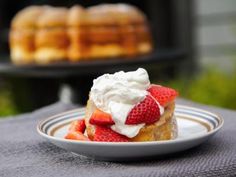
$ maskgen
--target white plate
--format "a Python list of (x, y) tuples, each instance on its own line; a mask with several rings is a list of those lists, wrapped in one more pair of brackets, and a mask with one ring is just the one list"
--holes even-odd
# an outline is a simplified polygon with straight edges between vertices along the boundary
[(88, 142), (82, 141), (68, 140), (63, 138), (67, 132), (69, 125), (73, 120), (80, 119), (84, 118), (84, 108), (77, 109), (54, 116), (47, 119), (38, 124), (37, 131), (45, 138), (54, 144), (73, 153), (82, 155), (98, 159), (114, 161), (121, 160), (132, 160), (138, 158), (143, 158), (163, 155), (176, 152), (183, 151), (198, 145), (205, 141), (213, 135), (222, 127), (223, 123), (223, 119), (216, 115), (212, 113), (203, 110), (181, 105), (177, 105), (175, 111), (175, 115), (177, 119), (179, 136), (174, 140), (163, 141), (141, 142)]

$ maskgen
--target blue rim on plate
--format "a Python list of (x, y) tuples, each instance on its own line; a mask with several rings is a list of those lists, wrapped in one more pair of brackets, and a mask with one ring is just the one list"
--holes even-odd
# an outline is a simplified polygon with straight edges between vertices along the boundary
[[(189, 139), (193, 140), (194, 139), (198, 139), (204, 136), (213, 134), (219, 130), (223, 125), (224, 122), (222, 118), (219, 116), (210, 112), (200, 109), (182, 105), (176, 105), (175, 112), (176, 117), (179, 119), (184, 119), (193, 121), (197, 122), (206, 128), (207, 130), (206, 134), (201, 135), (194, 137), (195, 136), (187, 138), (163, 141), (138, 142), (121, 142), (117, 143), (113, 142), (106, 142), (105, 144), (107, 145), (112, 144), (110, 145), (118, 144), (116, 145), (135, 144), (133, 145), (142, 144), (152, 144), (159, 143), (157, 144), (166, 143), (171, 143), (181, 141), (188, 141)], [(62, 138), (54, 136), (55, 131), (64, 126), (66, 126), (72, 121), (83, 117), (85, 113), (85, 108), (78, 108), (80, 109), (76, 109), (59, 114), (48, 118), (40, 122), (37, 127), (37, 132), (38, 130), (39, 134), (48, 139), (48, 138), (53, 139), (59, 141), (68, 141), (72, 143), (76, 143), (95, 144), (93, 143), (99, 144), (103, 144), (105, 143), (103, 142), (91, 142), (81, 141), (69, 140)]]

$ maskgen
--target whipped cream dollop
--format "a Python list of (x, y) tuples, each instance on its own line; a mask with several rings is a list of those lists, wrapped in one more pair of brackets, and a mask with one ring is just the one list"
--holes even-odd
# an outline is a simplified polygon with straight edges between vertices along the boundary
[(134, 137), (138, 134), (140, 130), (145, 124), (129, 125), (125, 124), (127, 116), (133, 107), (144, 99), (148, 93), (147, 90), (150, 85), (149, 77), (147, 72), (144, 68), (140, 68), (135, 71), (129, 72), (125, 72), (121, 71), (113, 74), (105, 74), (99, 77), (93, 81), (93, 85), (91, 89), (90, 96), (96, 107), (103, 111), (112, 115), (112, 119), (116, 123), (110, 128), (120, 134), (124, 135), (130, 138)]

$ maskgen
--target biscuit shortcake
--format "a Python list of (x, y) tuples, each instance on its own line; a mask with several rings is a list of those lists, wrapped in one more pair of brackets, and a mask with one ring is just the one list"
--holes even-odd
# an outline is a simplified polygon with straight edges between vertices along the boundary
[[(85, 140), (111, 142), (134, 142), (151, 141), (170, 140), (176, 138), (177, 134), (177, 123), (174, 115), (175, 103), (175, 99), (178, 95), (178, 92), (173, 89), (159, 85), (150, 84), (149, 78), (146, 70), (139, 68), (138, 70), (131, 72), (118, 72), (114, 74), (106, 74), (101, 76), (94, 80), (90, 93), (86, 109), (85, 119), (75, 122), (73, 126), (78, 128), (81, 123), (83, 126), (82, 131), (78, 132), (78, 137), (70, 136), (70, 133), (76, 131), (69, 131), (66, 137), (68, 139)], [(87, 136), (83, 135), (85, 130)]]

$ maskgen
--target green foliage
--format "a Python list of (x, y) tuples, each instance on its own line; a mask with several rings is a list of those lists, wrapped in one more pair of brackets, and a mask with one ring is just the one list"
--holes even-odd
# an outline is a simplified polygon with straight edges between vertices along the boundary
[(0, 88), (0, 118), (4, 116), (7, 116), (17, 114), (17, 112), (15, 108), (14, 103), (12, 101), (10, 91), (9, 93), (8, 89), (4, 88)]
[(232, 109), (236, 109), (236, 70), (232, 73), (228, 74), (216, 69), (207, 69), (207, 70), (191, 79), (183, 78), (168, 82), (166, 84), (178, 90), (180, 94), (180, 96), (191, 100), (194, 101), (206, 104), (218, 106)]

